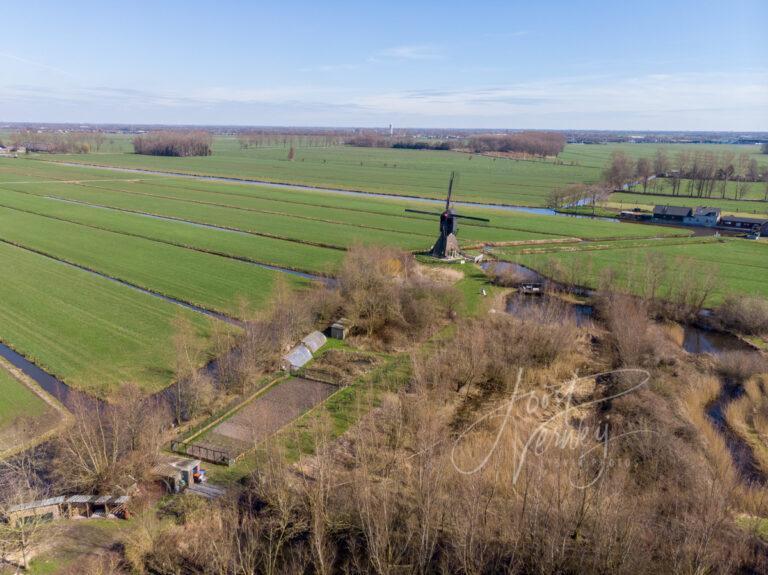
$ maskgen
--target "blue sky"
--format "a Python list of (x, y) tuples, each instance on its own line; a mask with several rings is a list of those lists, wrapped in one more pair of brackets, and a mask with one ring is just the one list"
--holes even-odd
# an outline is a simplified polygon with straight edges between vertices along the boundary
[(719, 130), (768, 130), (768, 0), (691, 1), (458, 1), (304, 2), (160, 1), (43, 2), (27, 1), (0, 3), (0, 121), (347, 126), (406, 126), (410, 127)]

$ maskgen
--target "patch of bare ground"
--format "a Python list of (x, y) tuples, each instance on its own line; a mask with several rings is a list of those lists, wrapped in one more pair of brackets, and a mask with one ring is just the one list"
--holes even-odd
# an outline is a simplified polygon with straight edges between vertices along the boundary
[(276, 385), (238, 411), (235, 415), (216, 426), (202, 441), (218, 448), (229, 449), (239, 446), (252, 447), (264, 440), (292, 421), (323, 401), (339, 388), (335, 386), (317, 381), (298, 378), (293, 378)]

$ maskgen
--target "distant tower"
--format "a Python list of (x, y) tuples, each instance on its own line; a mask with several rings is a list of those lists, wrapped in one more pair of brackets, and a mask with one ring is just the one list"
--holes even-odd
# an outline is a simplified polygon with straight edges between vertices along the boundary
[(390, 122), (389, 127), (389, 134), (391, 138), (393, 135), (393, 126)]

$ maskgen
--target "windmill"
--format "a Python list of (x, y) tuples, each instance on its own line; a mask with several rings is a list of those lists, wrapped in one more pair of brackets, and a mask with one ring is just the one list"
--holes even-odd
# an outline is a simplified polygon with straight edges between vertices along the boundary
[(457, 179), (455, 172), (451, 172), (445, 206), (445, 210), (441, 213), (430, 212), (426, 211), (411, 209), (405, 209), (406, 212), (437, 216), (440, 218), (439, 233), (439, 237), (429, 252), (431, 256), (444, 259), (451, 259), (459, 257), (459, 246), (456, 236), (458, 227), (457, 220), (459, 218), (484, 222), (490, 222), (485, 218), (457, 215), (451, 206), (452, 191), (454, 184)]

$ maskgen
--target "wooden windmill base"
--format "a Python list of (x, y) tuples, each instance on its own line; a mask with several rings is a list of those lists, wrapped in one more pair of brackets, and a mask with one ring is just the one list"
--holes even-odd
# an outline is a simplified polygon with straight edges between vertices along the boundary
[(453, 233), (447, 235), (441, 234), (437, 241), (430, 251), (431, 256), (442, 259), (457, 259), (461, 258), (458, 241), (456, 237)]

